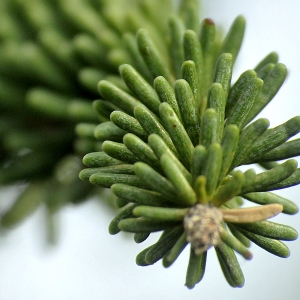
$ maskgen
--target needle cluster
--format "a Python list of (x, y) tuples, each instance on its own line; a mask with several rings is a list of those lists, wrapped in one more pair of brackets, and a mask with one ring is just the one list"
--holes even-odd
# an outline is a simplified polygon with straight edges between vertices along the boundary
[[(145, 28), (138, 31), (132, 44), (139, 51), (134, 53), (135, 60), (133, 64), (122, 64), (118, 69), (125, 85), (121, 87), (108, 80), (98, 82), (98, 89), (102, 99), (94, 102), (95, 109), (101, 116), (103, 103), (109, 103), (116, 108), (109, 113), (110, 121), (102, 123), (95, 128), (94, 134), (102, 143), (103, 151), (89, 153), (82, 159), (87, 168), (80, 172), (80, 178), (97, 186), (110, 188), (117, 197), (117, 203), (122, 209), (109, 226), (110, 233), (115, 234), (121, 231), (132, 232), (137, 243), (144, 242), (152, 232), (162, 232), (158, 241), (137, 255), (136, 263), (141, 266), (152, 265), (161, 259), (165, 267), (172, 265), (186, 246), (191, 243), (186, 279), (187, 288), (192, 288), (202, 279), (205, 269), (207, 250), (214, 247), (226, 280), (233, 287), (244, 286), (244, 277), (235, 253), (242, 255), (246, 259), (251, 259), (252, 255), (248, 249), (251, 241), (278, 257), (289, 257), (289, 250), (281, 240), (295, 240), (298, 233), (291, 227), (266, 220), (281, 212), (293, 214), (299, 210), (295, 204), (271, 191), (299, 184), (300, 174), (296, 161), (290, 158), (299, 154), (299, 140), (287, 141), (300, 131), (300, 116), (295, 117), (274, 128), (269, 128), (269, 120), (264, 118), (254, 119), (272, 99), (280, 88), (287, 74), (286, 67), (278, 61), (277, 53), (271, 53), (261, 61), (255, 69), (244, 71), (235, 83), (231, 82), (233, 65), (241, 45), (246, 23), (242, 16), (237, 16), (223, 41), (219, 40), (213, 20), (203, 19), (200, 28), (188, 28), (179, 16), (172, 16), (169, 22), (169, 47), (162, 51)], [(258, 162), (266, 170), (258, 174), (251, 168), (243, 172), (237, 167)], [(245, 200), (256, 203), (261, 206), (240, 208)], [(287, 160), (281, 164), (276, 160)]]

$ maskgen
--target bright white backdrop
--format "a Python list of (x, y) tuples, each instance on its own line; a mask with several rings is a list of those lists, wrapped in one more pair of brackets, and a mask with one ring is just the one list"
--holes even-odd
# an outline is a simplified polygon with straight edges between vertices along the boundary
[[(71, 207), (62, 211), (61, 233), (59, 245), (51, 249), (45, 248), (41, 226), (42, 212), (38, 212), (17, 229), (0, 237), (0, 300), (78, 300), (143, 299), (147, 300), (158, 299), (200, 299), (245, 300), (260, 299), (265, 300), (300, 299), (300, 291), (299, 267), (300, 263), (300, 241), (287, 243), (291, 251), (291, 257), (287, 259), (278, 258), (255, 246), (251, 248), (255, 258), (250, 262), (239, 259), (246, 278), (244, 289), (233, 289), (227, 284), (222, 274), (213, 249), (209, 251), (207, 268), (204, 280), (191, 292), (183, 286), (188, 257), (186, 251), (170, 269), (164, 269), (160, 263), (144, 268), (135, 266), (135, 255), (149, 244), (136, 245), (130, 236), (124, 235), (110, 236), (107, 231), (107, 227), (114, 214), (104, 205), (94, 200), (75, 209)], [(260, 59), (275, 49), (280, 55), (280, 61), (286, 64), (289, 70), (289, 77), (277, 96), (261, 115), (269, 118), (273, 127), (300, 113), (299, 97), (300, 91), (299, 79), (300, 73), (299, 51), (300, 47), (299, 23), (300, 2), (295, 0), (279, 1), (262, 0), (258, 1), (218, 0), (203, 1), (202, 16), (211, 18), (226, 29), (237, 15), (243, 14), (247, 20), (246, 38), (238, 60), (234, 78), (243, 71), (254, 67)], [(300, 232), (300, 215), (292, 216), (282, 215), (273, 220), (295, 227)], [(287, 191), (280, 191), (280, 194), (293, 200), (300, 205), (298, 197), (300, 187), (294, 187)], [(9, 192), (5, 195), (1, 194), (1, 203), (5, 202), (14, 194)]]

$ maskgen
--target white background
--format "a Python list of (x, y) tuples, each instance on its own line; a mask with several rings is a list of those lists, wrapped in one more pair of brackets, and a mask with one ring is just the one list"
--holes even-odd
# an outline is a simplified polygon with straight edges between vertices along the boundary
[[(242, 269), (246, 278), (245, 286), (241, 289), (233, 289), (226, 282), (219, 267), (214, 250), (209, 251), (206, 273), (202, 282), (192, 290), (188, 290), (184, 285), (188, 254), (187, 249), (174, 265), (168, 269), (164, 269), (159, 262), (153, 266), (141, 268), (135, 265), (135, 255), (150, 243), (138, 245), (133, 242), (131, 236), (123, 234), (112, 236), (108, 235), (107, 227), (114, 214), (107, 206), (96, 201), (91, 201), (77, 208), (70, 207), (62, 210), (60, 243), (54, 248), (47, 248), (44, 243), (42, 214), (40, 210), (19, 228), (0, 236), (0, 300), (66, 300), (146, 299), (184, 299), (261, 300), (300, 299), (300, 281), (299, 277), (300, 259), (300, 241), (287, 242), (291, 252), (291, 257), (287, 259), (278, 258), (255, 246), (251, 248), (255, 258), (250, 262), (240, 259)], [(211, 18), (227, 30), (232, 20), (239, 14), (243, 14), (247, 20), (246, 38), (238, 60), (234, 78), (243, 71), (254, 67), (258, 61), (271, 51), (276, 50), (280, 55), (280, 61), (286, 64), (289, 70), (289, 77), (277, 96), (261, 115), (270, 119), (272, 127), (277, 125), (300, 113), (299, 99), (300, 89), (300, 69), (299, 54), (300, 46), (299, 21), (300, 2), (295, 0), (279, 1), (262, 0), (258, 1), (224, 0), (209, 0), (202, 4), (202, 16)], [(300, 232), (300, 215), (290, 216), (281, 215), (274, 220), (294, 227)], [(300, 186), (279, 192), (299, 204)], [(1, 203), (14, 196), (10, 192), (1, 196)]]

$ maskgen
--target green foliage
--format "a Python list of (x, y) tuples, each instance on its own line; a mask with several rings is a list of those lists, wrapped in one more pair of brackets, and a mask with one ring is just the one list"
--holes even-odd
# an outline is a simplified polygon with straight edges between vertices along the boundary
[[(269, 130), (269, 120), (263, 118), (250, 123), (274, 97), (283, 83), (287, 74), (286, 66), (278, 62), (277, 54), (272, 52), (259, 63), (254, 70), (246, 70), (233, 85), (231, 81), (233, 66), (241, 46), (246, 23), (242, 16), (237, 16), (223, 41), (211, 19), (204, 19), (200, 25), (198, 0), (181, 0), (177, 8), (172, 0), (86, 0), (2, 0), (0, 6), (0, 154), (0, 185), (26, 181), (27, 187), (14, 203), (1, 217), (2, 226), (8, 228), (16, 226), (42, 204), (46, 206), (50, 242), (55, 240), (55, 214), (63, 205), (81, 203), (98, 187), (111, 188), (121, 212), (110, 222), (109, 231), (113, 235), (121, 231), (133, 232), (136, 243), (143, 243), (152, 232), (162, 231), (160, 239), (137, 255), (136, 263), (141, 266), (151, 265), (162, 259), (164, 267), (170, 267), (190, 242), (190, 257), (187, 269), (186, 286), (192, 289), (204, 276), (208, 248), (214, 247), (226, 280), (233, 287), (242, 287), (245, 279), (234, 252), (249, 260), (253, 257), (249, 250), (250, 240), (271, 253), (280, 257), (289, 257), (289, 250), (281, 240), (295, 240), (298, 232), (288, 226), (265, 220), (279, 213), (295, 214), (299, 210), (294, 203), (269, 191), (300, 184), (300, 173), (295, 160), (289, 158), (300, 155), (299, 140), (287, 141), (300, 131), (299, 117), (294, 117), (283, 124)], [(240, 165), (258, 163), (268, 170), (257, 175), (252, 168), (244, 172), (237, 170)], [(261, 205), (254, 208), (240, 208), (244, 199)], [(82, 171), (81, 158), (85, 154), (82, 162), (88, 167)], [(276, 160), (288, 159), (280, 165)], [(94, 189), (86, 181), (94, 184)]]
[[(126, 87), (118, 74), (118, 65), (135, 61), (135, 54), (138, 48), (132, 41), (133, 36), (140, 27), (146, 28), (156, 43), (163, 45), (164, 37), (162, 33), (168, 30), (167, 18), (179, 9), (169, 0), (124, 1), (62, 0), (1, 0), (0, 9), (0, 185), (27, 183), (29, 191), (38, 186), (44, 186), (61, 194), (59, 207), (85, 201), (93, 193), (100, 194), (101, 188), (90, 189), (90, 185), (78, 179), (78, 172), (82, 167), (80, 162), (83, 155), (90, 152), (102, 150), (102, 143), (95, 140), (94, 129), (101, 122), (95, 131), (97, 138), (107, 139), (113, 134), (116, 140), (125, 133), (110, 121), (110, 113), (122, 105), (115, 106), (102, 100), (95, 102), (96, 113), (91, 105), (92, 101), (98, 98), (97, 83), (105, 79), (117, 86), (116, 96)], [(3, 219), (2, 226), (9, 227), (17, 225), (37, 207), (50, 204), (49, 193), (40, 193), (40, 199), (33, 206), (24, 206), (19, 218), (12, 218), (10, 212), (27, 198), (27, 188), (8, 212), (1, 212)], [(56, 173), (65, 173), (69, 180), (65, 181), (57, 178)], [(147, 134), (138, 126), (137, 131), (146, 139)], [(124, 70), (124, 76), (131, 76), (130, 71)], [(75, 165), (67, 164), (71, 156)], [(141, 68), (147, 69), (141, 59)], [(149, 72), (148, 77), (152, 78)]]
[[(110, 226), (110, 233), (125, 231), (135, 233), (134, 240), (139, 243), (144, 242), (152, 232), (163, 231), (158, 241), (138, 254), (136, 261), (141, 267), (153, 264), (161, 259), (165, 267), (172, 265), (185, 247), (190, 243), (190, 259), (187, 270), (186, 286), (191, 289), (202, 279), (205, 271), (207, 249), (214, 247), (226, 280), (232, 287), (243, 287), (244, 277), (235, 253), (242, 255), (246, 259), (251, 259), (253, 255), (249, 252), (250, 240), (271, 253), (280, 257), (289, 257), (289, 249), (279, 240), (295, 240), (298, 233), (291, 227), (265, 220), (281, 213), (295, 214), (299, 209), (291, 201), (270, 192), (275, 189), (284, 188), (300, 183), (296, 160), (290, 159), (280, 164), (272, 160), (289, 158), (299, 154), (298, 140), (286, 142), (299, 132), (298, 117), (293, 118), (282, 125), (269, 129), (269, 121), (265, 119), (252, 120), (272, 99), (280, 88), (286, 75), (286, 67), (278, 61), (278, 57), (274, 52), (262, 60), (255, 70), (246, 70), (235, 83), (231, 83), (233, 64), (241, 46), (246, 23), (242, 16), (237, 17), (223, 41), (217, 38), (215, 26), (212, 20), (207, 19), (202, 22), (199, 29), (178, 15), (169, 19), (170, 31), (163, 44), (157, 44), (145, 29), (140, 29), (130, 41), (131, 47), (139, 50), (131, 64), (123, 64), (118, 68), (126, 88), (105, 80), (99, 82), (98, 88), (103, 100), (116, 106), (109, 118), (115, 126), (103, 127), (98, 135), (103, 142), (103, 152), (89, 153), (82, 161), (92, 168), (81, 170), (80, 177), (98, 186), (109, 187), (118, 198), (123, 207)], [(266, 166), (267, 170), (258, 174), (252, 169), (243, 172), (235, 168), (249, 163), (258, 163)], [(131, 165), (134, 173), (116, 172), (116, 165), (121, 171), (124, 165)], [(260, 204), (258, 207), (240, 208), (245, 200)], [(182, 1), (180, 6), (185, 7), (185, 17), (191, 13), (188, 8), (193, 1)], [(114, 169), (108, 174), (107, 163), (109, 156), (112, 161), (111, 165)], [(100, 157), (96, 164), (89, 165), (93, 157)], [(195, 15), (189, 15), (194, 25)], [(169, 49), (169, 57), (164, 56)]]

